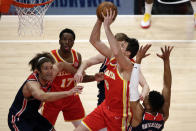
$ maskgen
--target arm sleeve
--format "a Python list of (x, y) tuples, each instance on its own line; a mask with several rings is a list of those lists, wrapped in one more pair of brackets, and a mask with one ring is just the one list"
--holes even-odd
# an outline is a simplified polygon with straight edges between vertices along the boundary
[(129, 89), (130, 101), (136, 101), (140, 98), (138, 89), (139, 81), (139, 76), (140, 64), (137, 64), (135, 63), (133, 68), (130, 80)]

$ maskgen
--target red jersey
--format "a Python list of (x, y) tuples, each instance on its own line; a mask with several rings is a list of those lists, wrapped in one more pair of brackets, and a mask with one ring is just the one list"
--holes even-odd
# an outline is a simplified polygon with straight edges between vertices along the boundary
[[(55, 78), (52, 83), (52, 87), (51, 90), (52, 92), (57, 91), (66, 91), (72, 89), (75, 85), (76, 84), (74, 80), (74, 75), (70, 73), (64, 71), (60, 71), (62, 72), (59, 72)], [(77, 53), (75, 50), (71, 49), (71, 51), (73, 59), (73, 64), (72, 62), (73, 67), (78, 68), (79, 66), (79, 62), (78, 58)], [(51, 53), (57, 63), (60, 62), (64, 62), (64, 59), (59, 55), (58, 50), (52, 50)]]
[[(104, 65), (108, 66), (109, 65), (113, 67), (116, 66), (117, 62), (118, 61), (114, 58), (116, 57), (114, 57), (110, 59), (107, 58), (105, 63), (107, 63)], [(130, 60), (134, 65), (135, 61), (134, 59), (130, 59)], [(105, 87), (105, 94), (107, 94), (108, 91)], [(106, 70), (105, 69), (105, 71), (106, 71)], [(105, 86), (106, 88), (106, 85)], [(106, 96), (107, 95), (105, 95), (105, 96)]]
[(108, 62), (107, 68), (104, 74), (105, 86), (106, 97), (105, 102), (108, 109), (109, 110), (113, 112), (115, 112), (122, 115), (124, 120), (122, 120), (122, 125), (126, 125), (124, 126), (126, 127), (131, 119), (132, 115), (130, 107), (129, 98), (129, 81), (123, 79), (123, 78), (120, 74), (117, 68), (117, 64), (115, 58), (112, 58), (109, 63)]

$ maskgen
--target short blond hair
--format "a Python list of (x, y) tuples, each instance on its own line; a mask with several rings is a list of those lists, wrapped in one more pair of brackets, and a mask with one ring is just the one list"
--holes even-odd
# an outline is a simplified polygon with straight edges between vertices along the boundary
[(128, 37), (126, 34), (122, 33), (116, 33), (115, 36), (116, 40), (119, 41), (123, 41), (127, 39)]

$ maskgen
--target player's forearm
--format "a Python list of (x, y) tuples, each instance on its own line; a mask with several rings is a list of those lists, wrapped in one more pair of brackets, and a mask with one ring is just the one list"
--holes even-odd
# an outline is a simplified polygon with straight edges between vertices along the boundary
[(90, 68), (90, 65), (86, 62), (88, 61), (83, 61), (78, 70), (76, 71), (82, 74), (89, 66)]
[(47, 102), (48, 101), (56, 101), (57, 100), (71, 95), (70, 91), (64, 91), (62, 92), (50, 92), (44, 93), (41, 95), (40, 96), (40, 100), (43, 101)]
[(166, 88), (171, 88), (172, 80), (172, 78), (170, 66), (170, 62), (171, 61), (168, 60), (164, 61), (164, 84)]
[(141, 71), (140, 69), (140, 71), (139, 74), (140, 72), (139, 77), (139, 83), (142, 88), (141, 97), (144, 99), (147, 94), (148, 96), (148, 94), (150, 90), (149, 86), (144, 76), (143, 77), (143, 73)]
[(95, 24), (91, 33), (90, 39), (90, 43), (94, 45), (95, 43), (96, 45), (96, 42), (100, 41), (100, 31), (102, 23), (103, 22), (101, 22), (97, 20), (96, 24)]
[(114, 36), (109, 26), (104, 26), (106, 35), (108, 39), (109, 43), (109, 44), (114, 55), (114, 56), (118, 56), (121, 50), (120, 51), (120, 46), (117, 42), (117, 41)]
[(83, 78), (83, 82), (82, 80), (83, 83), (88, 82), (96, 81), (95, 80), (95, 76), (93, 75), (85, 75)]
[(139, 76), (140, 64), (134, 64), (134, 68), (133, 66), (131, 77), (130, 80), (129, 89), (130, 89), (129, 93), (130, 97), (130, 101), (137, 101), (139, 98), (139, 93), (138, 89), (139, 81)]

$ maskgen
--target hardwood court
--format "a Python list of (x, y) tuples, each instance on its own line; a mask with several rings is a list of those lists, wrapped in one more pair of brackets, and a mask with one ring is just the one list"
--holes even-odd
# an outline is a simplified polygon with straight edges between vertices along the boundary
[[(121, 32), (128, 34), (128, 36), (137, 38), (137, 39), (141, 40), (141, 44), (151, 43), (153, 47), (148, 51), (152, 54), (142, 62), (142, 69), (143, 73), (147, 80), (152, 91), (154, 89), (160, 91), (163, 86), (163, 63), (156, 55), (156, 53), (160, 53), (160, 47), (165, 45), (173, 45), (175, 47), (171, 55), (171, 67), (173, 79), (172, 86), (172, 96), (171, 101), (170, 116), (165, 125), (164, 131), (195, 131), (196, 127), (196, 69), (196, 64), (195, 60), (196, 52), (196, 30), (193, 24), (193, 16), (152, 16), (152, 27), (147, 30), (141, 29), (139, 25), (142, 16), (118, 16), (116, 20), (112, 25), (112, 30), (114, 33)], [(59, 32), (64, 28), (70, 28), (74, 30), (76, 34), (76, 40), (74, 48), (82, 54), (83, 60), (95, 55), (98, 53), (90, 44), (88, 41), (90, 34), (96, 20), (96, 16), (68, 16), (64, 17), (60, 16), (55, 16), (45, 17), (44, 34), (42, 37), (18, 37), (17, 32), (17, 25), (18, 17), (8, 17), (2, 16), (0, 23), (0, 86), (1, 90), (0, 95), (0, 131), (8, 131), (7, 118), (8, 111), (18, 90), (31, 71), (28, 65), (28, 61), (37, 53), (44, 51), (48, 51), (59, 48), (58, 40)], [(85, 87), (81, 96), (81, 98), (87, 115), (96, 107), (97, 101), (97, 93), (96, 82), (81, 84)], [(57, 131), (72, 131), (73, 127), (71, 123), (65, 123), (61, 114), (60, 114), (55, 126)], [(90, 74), (94, 74), (98, 70), (100, 65), (88, 68), (87, 73)], [(104, 31), (102, 28), (102, 39), (106, 40)], [(179, 40), (174, 42), (162, 41), (164, 40)], [(31, 41), (29, 40), (39, 40), (37, 41)], [(187, 40), (185, 41), (179, 41), (181, 40)]]

